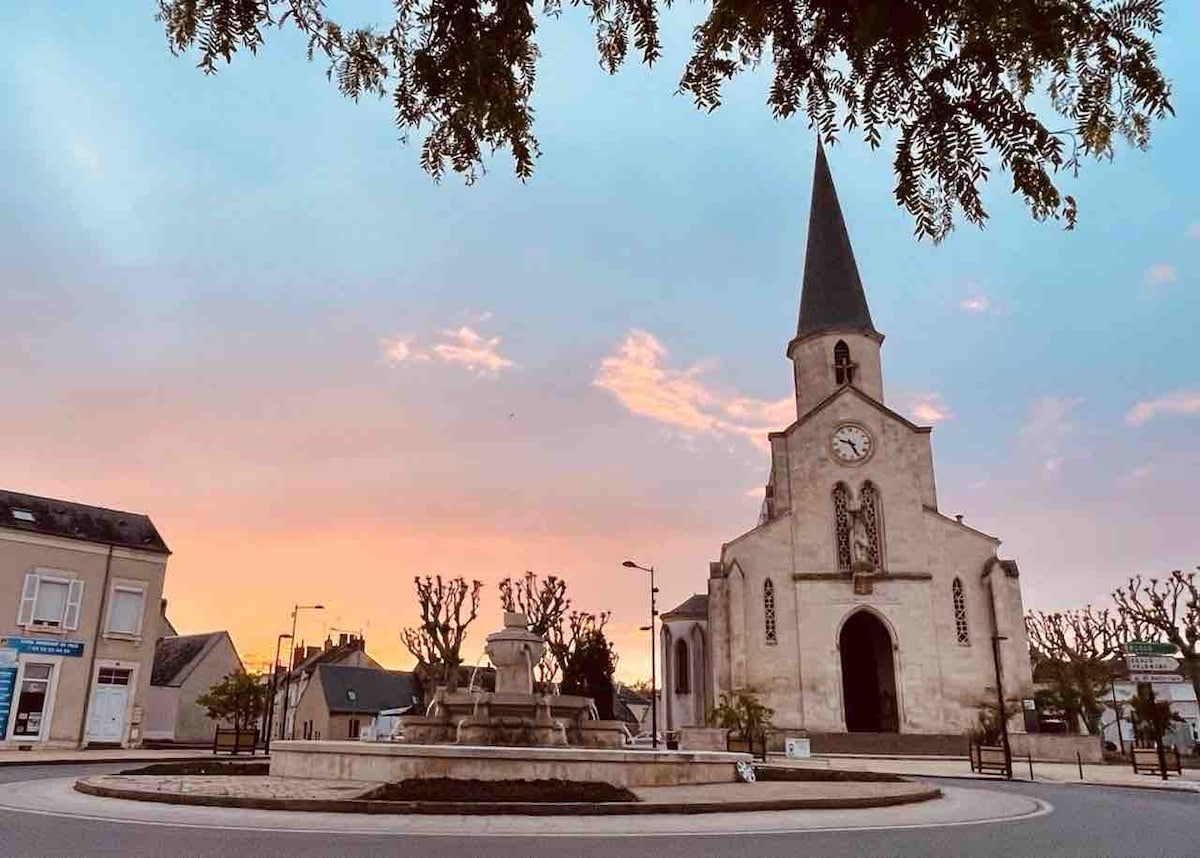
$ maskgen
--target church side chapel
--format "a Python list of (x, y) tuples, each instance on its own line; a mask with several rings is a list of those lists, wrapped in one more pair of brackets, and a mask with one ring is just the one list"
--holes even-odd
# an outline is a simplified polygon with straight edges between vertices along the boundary
[[(999, 666), (1006, 698), (1033, 696), (1017, 564), (998, 557), (999, 540), (938, 511), (930, 427), (918, 426), (885, 405), (881, 355), (884, 336), (874, 327), (825, 154), (817, 150), (797, 333), (786, 348), (793, 365), (797, 420), (785, 429), (768, 435), (772, 459), (758, 526), (722, 545), (720, 559), (710, 564), (708, 589), (662, 615), (663, 705), (667, 730), (700, 724), (721, 694), (751, 691), (771, 709), (779, 732), (961, 735), (976, 722), (981, 704), (997, 700), (994, 636), (999, 636)], [(1019, 716), (1009, 728), (1022, 730)]]

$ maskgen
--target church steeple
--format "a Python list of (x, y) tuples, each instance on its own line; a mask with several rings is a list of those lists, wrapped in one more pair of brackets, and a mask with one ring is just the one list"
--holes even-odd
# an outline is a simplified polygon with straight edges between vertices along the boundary
[(823, 148), (818, 140), (797, 333), (799, 338), (825, 331), (852, 331), (875, 332), (835, 188)]
[(798, 418), (845, 385), (853, 386), (882, 404), (883, 394), (880, 346), (884, 337), (874, 327), (825, 153), (819, 142), (817, 148), (800, 306), (796, 337), (788, 345), (788, 357), (793, 361)]

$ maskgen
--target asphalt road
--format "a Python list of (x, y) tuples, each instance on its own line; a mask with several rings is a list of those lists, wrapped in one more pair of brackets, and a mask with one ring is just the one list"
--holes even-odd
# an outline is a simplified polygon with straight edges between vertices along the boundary
[[(832, 856), (839, 858), (872, 858), (876, 856), (971, 856), (975, 858), (1017, 858), (1023, 856), (1146, 858), (1153, 856), (1200, 857), (1200, 795), (1115, 788), (988, 783), (946, 781), (956, 787), (1010, 790), (1050, 801), (1056, 809), (1052, 814), (1024, 821), (954, 827), (900, 830), (707, 837), (538, 838), (392, 837), (244, 832), (120, 824), (12, 813), (0, 817), (0, 857), (15, 858), (50, 856), (108, 856), (130, 858), (166, 856), (290, 858), (313, 856), (411, 856), (423, 858), (472, 858), (481, 854), (498, 858), (582, 856), (589, 858), (694, 858)], [(116, 771), (122, 766), (0, 767), (0, 783)]]

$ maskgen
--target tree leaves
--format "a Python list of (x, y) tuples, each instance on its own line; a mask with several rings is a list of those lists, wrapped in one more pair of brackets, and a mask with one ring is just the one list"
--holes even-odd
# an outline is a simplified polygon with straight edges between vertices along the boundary
[[(693, 52), (681, 75), (679, 90), (708, 112), (720, 107), (723, 84), (769, 59), (774, 73), (766, 101), (775, 118), (802, 115), (828, 144), (844, 129), (860, 131), (871, 148), (882, 146), (885, 129), (896, 133), (894, 197), (914, 218), (916, 236), (941, 241), (959, 218), (983, 226), (988, 216), (980, 192), (994, 158), (1036, 219), (1060, 219), (1071, 229), (1078, 218), (1076, 200), (1061, 193), (1053, 177), (1062, 170), (1078, 171), (1082, 155), (1110, 159), (1118, 136), (1140, 150), (1148, 145), (1152, 121), (1172, 113), (1169, 85), (1158, 68), (1152, 39), (1162, 31), (1162, 0), (709, 0), (708, 16), (693, 32)], [(308, 58), (325, 57), (328, 77), (349, 97), (390, 94), (403, 138), (421, 133), (420, 164), (437, 181), (450, 169), (473, 183), (490, 153), (507, 148), (522, 181), (531, 177), (540, 150), (533, 132), (533, 97), (539, 52), (535, 39), (538, 17), (557, 18), (562, 0), (395, 0), (395, 19), (387, 29), (347, 28), (325, 17), (322, 0), (157, 0), (172, 52), (198, 51), (200, 69), (211, 74), (239, 50), (255, 53), (271, 27), (294, 27), (308, 37)], [(571, 0), (590, 14), (601, 67), (614, 74), (632, 50), (649, 66), (662, 56), (658, 0)], [(1049, 127), (1032, 105), (1045, 105), (1060, 119)]]

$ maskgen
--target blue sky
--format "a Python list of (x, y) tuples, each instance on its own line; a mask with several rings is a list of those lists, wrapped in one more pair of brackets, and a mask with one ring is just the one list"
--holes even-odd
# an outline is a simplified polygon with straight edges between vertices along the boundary
[[(383, 653), (401, 659), (394, 630), (406, 620), (408, 577), (425, 569), (494, 579), (526, 568), (564, 573), (583, 607), (615, 609), (614, 628), (633, 636), (642, 589), (613, 566), (630, 553), (661, 568), (667, 603), (703, 589), (707, 561), (754, 521), (767, 459), (755, 442), (791, 389), (784, 347), (794, 330), (815, 142), (801, 121), (774, 122), (765, 106), (765, 72), (735, 83), (718, 112), (704, 115), (673, 91), (686, 54), (691, 7), (669, 14), (666, 57), (653, 71), (632, 64), (613, 78), (599, 70), (586, 20), (576, 9), (543, 24), (537, 128), (544, 154), (532, 181), (522, 186), (501, 154), (474, 188), (451, 176), (436, 186), (418, 168), (416, 147), (399, 145), (386, 103), (345, 101), (286, 34), (212, 78), (169, 53), (150, 2), (6, 4), (0, 15), (10, 46), (0, 61), (0, 154), (7, 166), (0, 230), (0, 330), (13, 347), (0, 380), (13, 419), (0, 461), (10, 488), (150, 512), (175, 550), (167, 587), (179, 627), (231, 626), (244, 650), (264, 649), (292, 598), (327, 601), (326, 625), (364, 627)], [(846, 137), (829, 155), (876, 325), (884, 334), (887, 401), (912, 415), (939, 413), (934, 438), (941, 508), (1005, 540), (1002, 553), (1020, 560), (1027, 606), (1049, 608), (1102, 599), (1127, 575), (1199, 564), (1200, 381), (1194, 331), (1200, 308), (1199, 60), (1200, 9), (1173, 2), (1159, 48), (1179, 116), (1157, 126), (1150, 152), (1119, 151), (1063, 185), (1081, 201), (1078, 230), (1032, 221), (999, 172), (987, 190), (988, 228), (962, 227), (940, 247), (914, 240), (910, 218), (892, 203), (891, 155)], [(232, 615), (209, 584), (251, 577), (262, 590), (253, 607)], [(358, 20), (378, 20), (389, 4), (341, 3)], [(353, 567), (330, 595), (329, 568)]]

